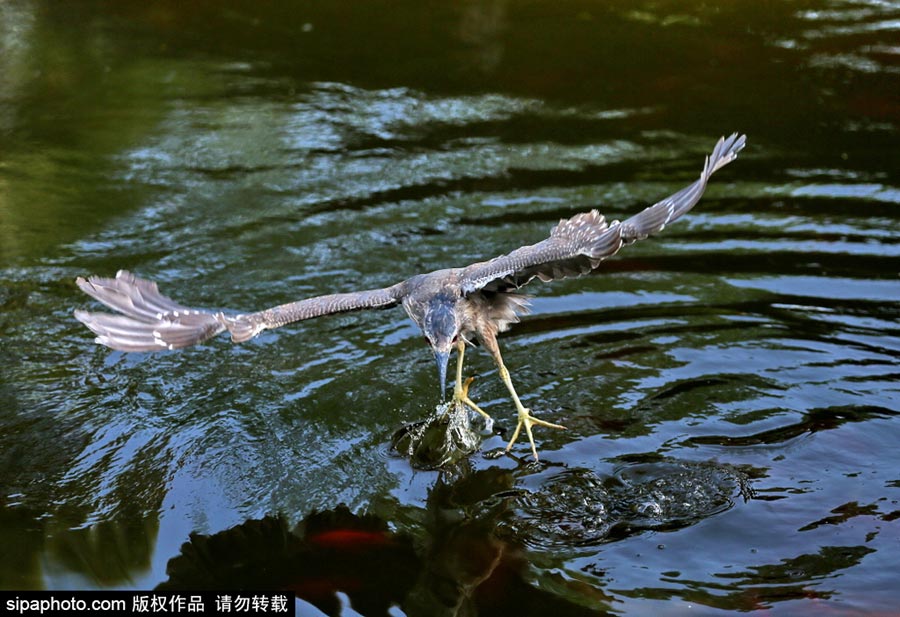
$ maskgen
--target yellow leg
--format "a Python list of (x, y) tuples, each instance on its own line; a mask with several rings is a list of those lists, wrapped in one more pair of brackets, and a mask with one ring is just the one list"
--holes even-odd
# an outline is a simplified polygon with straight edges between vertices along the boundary
[(508, 390), (516, 406), (518, 414), (518, 423), (511, 439), (506, 448), (507, 453), (518, 439), (523, 425), (530, 443), (533, 455), (535, 460), (539, 459), (532, 432), (532, 426), (535, 425), (558, 429), (565, 430), (564, 426), (548, 422), (537, 418), (532, 415), (529, 409), (525, 408), (521, 402), (515, 390), (506, 367), (499, 361), (498, 363), (500, 375)]
[(457, 343), (458, 358), (456, 380), (454, 388), (453, 402), (457, 401), (466, 405), (484, 417), (489, 423), (493, 422), (492, 418), (468, 397), (468, 389), (475, 377), (469, 377), (463, 384), (462, 377), (462, 372), (465, 347), (465, 343), (461, 338)]
[(548, 422), (534, 417), (529, 409), (524, 407), (514, 387), (508, 370), (503, 362), (496, 339), (491, 336), (483, 336), (483, 341), (493, 356), (498, 367), (500, 376), (507, 388), (513, 400), (518, 412), (518, 423), (511, 439), (506, 448), (508, 453), (519, 437), (522, 428), (524, 425), (535, 460), (539, 459), (532, 432), (532, 426), (536, 425), (551, 428), (565, 430), (564, 426)]

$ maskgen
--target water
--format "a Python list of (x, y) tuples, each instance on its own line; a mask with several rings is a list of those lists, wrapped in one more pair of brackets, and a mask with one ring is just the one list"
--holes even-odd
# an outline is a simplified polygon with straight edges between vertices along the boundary
[[(296, 590), (306, 615), (334, 608), (337, 589), (358, 612), (419, 614), (527, 613), (720, 614), (720, 609), (788, 614), (863, 614), (895, 610), (900, 487), (898, 212), (898, 9), (892, 3), (811, 1), (800, 3), (734, 3), (718, 8), (681, 3), (327, 3), (262, 8), (242, 1), (211, 5), (21, 1), (0, 6), (0, 588), (151, 588), (158, 585), (271, 586)], [(398, 310), (337, 316), (271, 331), (242, 346), (221, 339), (183, 352), (133, 356), (101, 349), (72, 317), (74, 308), (98, 308), (74, 287), (75, 276), (133, 270), (188, 306), (253, 310), (320, 293), (385, 286), (415, 273), (480, 260), (541, 239), (558, 219), (594, 207), (619, 219), (693, 181), (717, 136), (739, 130), (749, 135), (740, 159), (717, 174), (699, 207), (657, 238), (629, 247), (590, 277), (531, 287), (534, 312), (500, 341), (523, 403), (568, 431), (537, 430), (538, 465), (521, 442), (510, 456), (499, 456), (516, 414), (488, 356), (478, 349), (466, 355), (474, 399), (496, 419), (475, 453), (437, 470), (421, 470), (390, 447), (396, 430), (429, 417), (439, 402), (433, 360), (414, 325)]]

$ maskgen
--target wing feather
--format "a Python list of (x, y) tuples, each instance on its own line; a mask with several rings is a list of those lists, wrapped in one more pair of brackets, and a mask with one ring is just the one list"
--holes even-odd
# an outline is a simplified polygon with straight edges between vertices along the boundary
[(471, 293), (480, 289), (491, 290), (518, 288), (536, 278), (544, 282), (586, 274), (599, 265), (601, 261), (613, 255), (623, 246), (662, 231), (666, 226), (690, 210), (700, 199), (712, 174), (736, 158), (746, 141), (746, 136), (735, 133), (727, 138), (721, 138), (706, 161), (699, 180), (622, 222), (607, 223), (606, 219), (595, 210), (562, 220), (551, 230), (550, 237), (539, 243), (523, 247), (489, 261), (477, 263), (463, 269), (462, 284), (464, 293)]
[(96, 334), (95, 342), (122, 351), (153, 351), (182, 348), (200, 343), (228, 329), (234, 342), (246, 341), (265, 329), (279, 327), (293, 322), (330, 314), (369, 308), (385, 308), (397, 304), (402, 290), (401, 284), (386, 288), (353, 293), (334, 294), (307, 299), (249, 314), (227, 315), (221, 312), (188, 308), (161, 294), (156, 283), (138, 278), (123, 269), (113, 278), (93, 277), (76, 279), (76, 283), (81, 290), (121, 314), (99, 313), (77, 310), (74, 316)]
[(279, 327), (291, 323), (321, 316), (363, 309), (388, 308), (397, 305), (402, 297), (404, 282), (390, 287), (356, 292), (332, 294), (302, 300), (278, 306), (255, 313), (233, 317), (221, 316), (234, 341), (241, 342), (251, 338), (263, 330)]
[(464, 294), (482, 289), (491, 290), (522, 287), (536, 277), (545, 282), (558, 279), (583, 275), (595, 268), (602, 260), (618, 251), (621, 241), (618, 224), (610, 226), (599, 212), (593, 210), (562, 221), (551, 230), (550, 237), (536, 244), (519, 248), (508, 254), (489, 261), (474, 264), (464, 269), (461, 277)]

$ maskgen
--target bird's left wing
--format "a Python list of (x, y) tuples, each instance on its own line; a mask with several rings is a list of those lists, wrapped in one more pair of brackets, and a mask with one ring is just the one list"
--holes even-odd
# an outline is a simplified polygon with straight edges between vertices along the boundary
[(601, 261), (615, 254), (622, 246), (656, 233), (691, 209), (700, 199), (712, 174), (733, 160), (745, 144), (746, 136), (736, 134), (720, 139), (705, 164), (699, 179), (692, 184), (625, 220), (608, 223), (603, 215), (594, 210), (561, 221), (551, 230), (550, 237), (536, 244), (522, 247), (492, 260), (471, 265), (462, 270), (461, 278), (463, 293), (472, 293), (478, 290), (498, 290), (522, 287), (536, 277), (543, 282), (586, 274), (599, 265)]
[(228, 315), (224, 313), (186, 307), (161, 294), (156, 283), (136, 277), (123, 269), (113, 278), (93, 277), (76, 279), (76, 284), (82, 290), (121, 314), (99, 313), (76, 310), (74, 316), (96, 334), (95, 342), (122, 351), (153, 351), (182, 348), (202, 342), (224, 331), (228, 330), (234, 342), (243, 342), (255, 336), (264, 329), (276, 328), (290, 323), (325, 315), (369, 308), (385, 308), (396, 305), (400, 300), (404, 283), (385, 288), (358, 292), (333, 294), (311, 298), (248, 314)]

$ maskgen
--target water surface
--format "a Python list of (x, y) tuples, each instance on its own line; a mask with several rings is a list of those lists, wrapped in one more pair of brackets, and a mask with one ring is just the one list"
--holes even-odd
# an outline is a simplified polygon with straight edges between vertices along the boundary
[[(900, 10), (874, 1), (736, 2), (717, 9), (683, 2), (515, 3), (488, 0), (457, 3), (312, 3), (259, 8), (255, 3), (120, 3), (19, 1), (0, 4), (0, 471), (0, 588), (150, 588), (164, 584), (275, 586), (296, 590), (306, 614), (334, 610), (334, 588), (364, 615), (391, 609), (409, 614), (595, 613), (720, 614), (720, 609), (786, 614), (863, 614), (895, 610), (900, 508), (900, 404), (898, 94)], [(477, 452), (445, 471), (419, 471), (389, 447), (396, 429), (427, 416), (439, 401), (432, 356), (401, 310), (337, 316), (270, 331), (239, 347), (222, 338), (194, 349), (150, 355), (109, 352), (72, 318), (74, 308), (98, 308), (74, 286), (75, 276), (133, 270), (188, 306), (249, 311), (321, 293), (385, 286), (419, 272), (485, 259), (543, 238), (558, 219), (595, 207), (614, 219), (628, 215), (694, 180), (717, 137), (737, 130), (749, 134), (742, 158), (717, 174), (699, 207), (657, 238), (630, 246), (590, 277), (531, 287), (533, 313), (500, 341), (524, 404), (570, 430), (535, 432), (542, 463), (532, 465), (524, 442), (508, 457), (484, 456), (505, 445), (515, 411), (486, 353), (467, 354), (473, 396), (497, 421)], [(397, 576), (379, 583), (385, 563)], [(227, 569), (231, 560), (261, 568)]]

